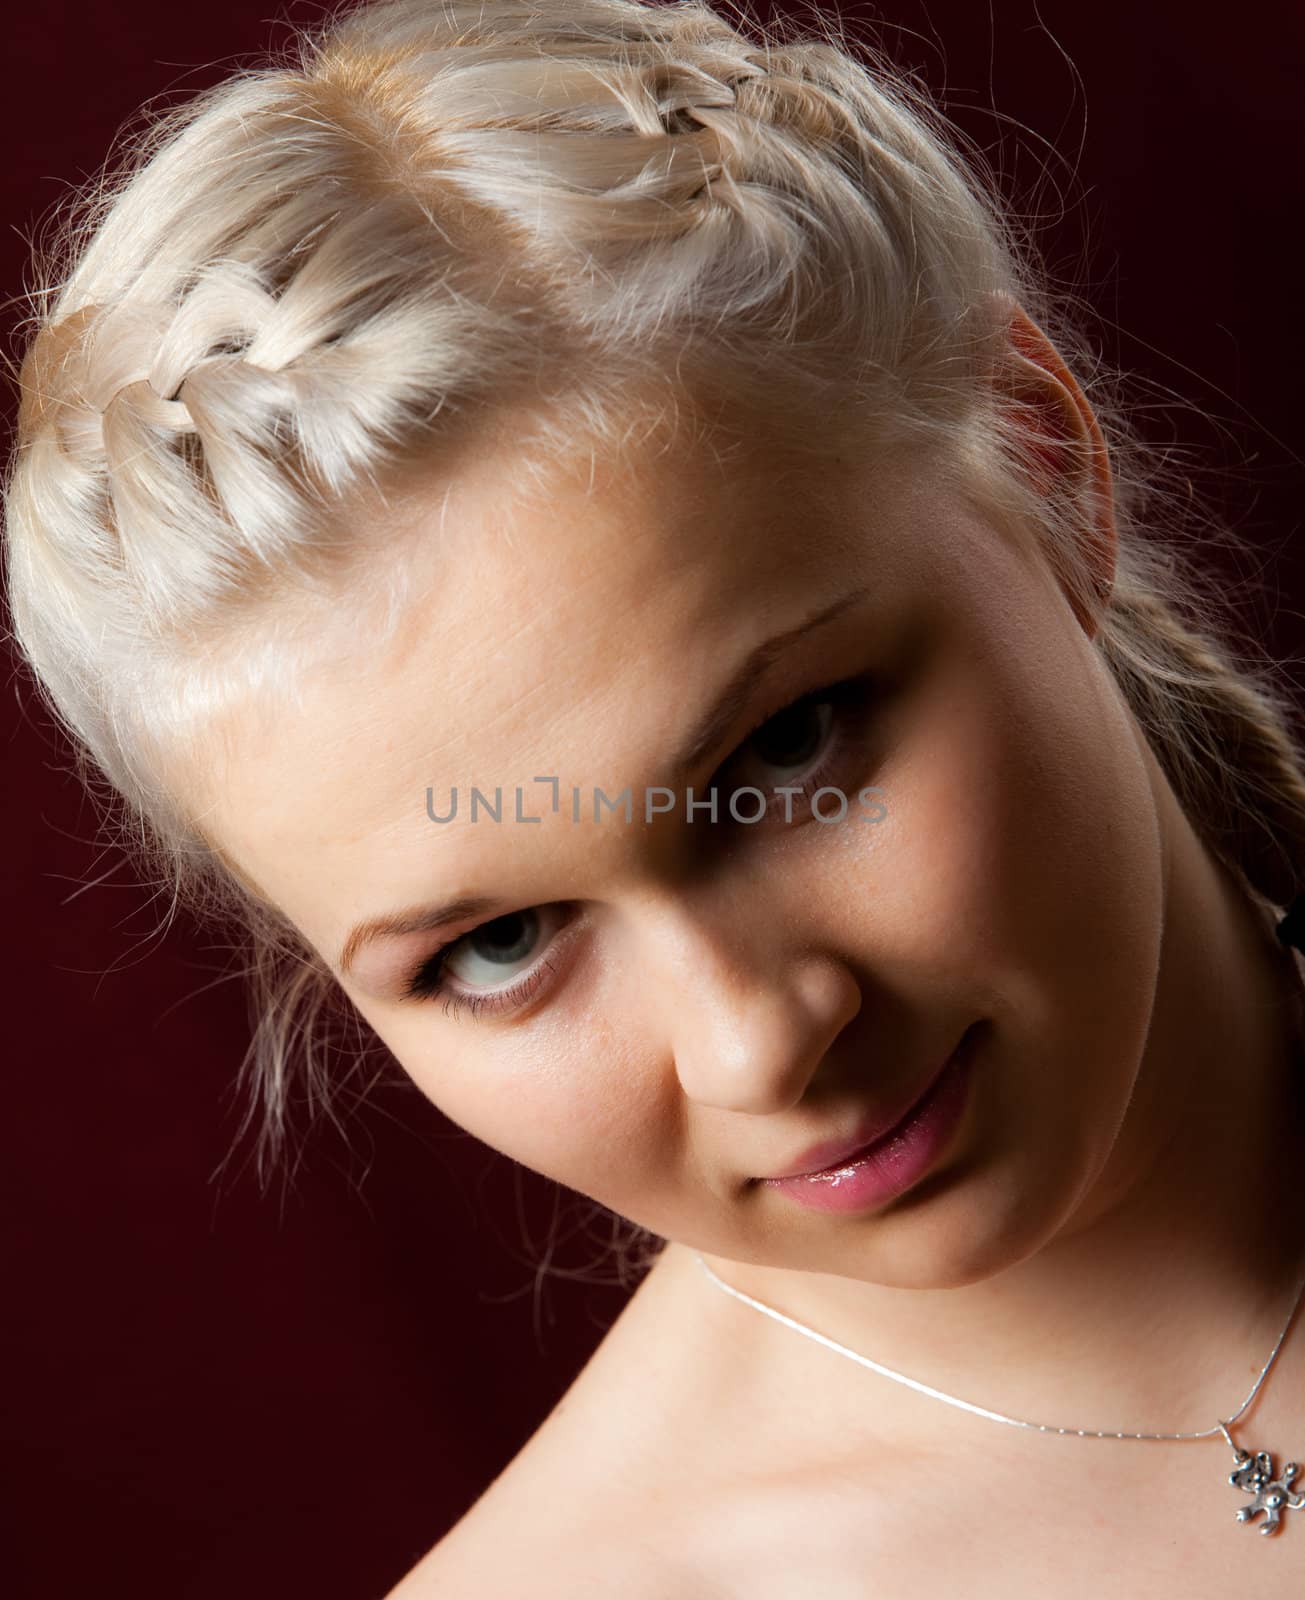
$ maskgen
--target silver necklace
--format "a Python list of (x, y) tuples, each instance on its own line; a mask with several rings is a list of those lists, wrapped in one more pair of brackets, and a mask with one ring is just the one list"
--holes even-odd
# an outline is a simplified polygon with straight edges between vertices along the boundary
[[(1264, 1536), (1278, 1532), (1284, 1510), (1305, 1510), (1305, 1494), (1293, 1492), (1292, 1483), (1301, 1468), (1295, 1460), (1285, 1462), (1281, 1474), (1274, 1474), (1272, 1452), (1244, 1450), (1237, 1445), (1228, 1431), (1254, 1401), (1279, 1353), (1305, 1289), (1304, 1276), (1278, 1339), (1248, 1396), (1233, 1415), (1209, 1429), (1191, 1433), (1152, 1434), (1078, 1429), (1024, 1421), (967, 1402), (881, 1365), (730, 1286), (695, 1252), (696, 1258), (708, 1277), (728, 1294), (777, 1321), (877, 1373), (944, 1402), (995, 1421), (1044, 1432), (1083, 1437), (1172, 1441), (1222, 1436), (1234, 1453), (1234, 1467), (1227, 1480), (1232, 1487), (1253, 1498), (1235, 1511), (1236, 1521), (1249, 1523), (1262, 1512), (1265, 1519), (1259, 1530)], [(1282, 944), (1305, 952), (1305, 890), (1296, 896), (1285, 914), (1276, 924), (1275, 933)]]
[(1236, 1510), (1236, 1520), (1247, 1523), (1262, 1512), (1265, 1519), (1259, 1531), (1266, 1536), (1278, 1532), (1285, 1509), (1305, 1509), (1305, 1495), (1292, 1491), (1292, 1482), (1300, 1469), (1295, 1461), (1288, 1461), (1280, 1474), (1274, 1474), (1271, 1452), (1242, 1450), (1232, 1439), (1228, 1425), (1237, 1421), (1256, 1397), (1279, 1353), (1305, 1289), (1304, 1277), (1278, 1340), (1248, 1396), (1233, 1415), (1215, 1427), (1192, 1433), (1148, 1434), (1068, 1428), (1020, 1420), (949, 1395), (867, 1358), (727, 1284), (695, 1251), (696, 1258), (708, 1277), (727, 1293), (769, 1317), (881, 1375), (974, 1414), (1014, 1426), (1063, 1435), (1123, 1439), (1174, 1440), (1201, 1439), (1221, 1434), (1233, 1451), (1236, 1462), (1227, 1482), (1253, 1499)]

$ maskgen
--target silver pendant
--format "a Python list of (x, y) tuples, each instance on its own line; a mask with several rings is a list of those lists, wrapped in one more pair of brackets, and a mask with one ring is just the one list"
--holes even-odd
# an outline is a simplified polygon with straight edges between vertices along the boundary
[(1234, 1444), (1224, 1425), (1220, 1423), (1220, 1427), (1234, 1451), (1236, 1465), (1228, 1480), (1233, 1487), (1254, 1497), (1250, 1503), (1239, 1508), (1235, 1514), (1239, 1522), (1250, 1523), (1262, 1511), (1265, 1519), (1258, 1529), (1262, 1535), (1272, 1535), (1280, 1528), (1282, 1512), (1286, 1509), (1305, 1509), (1305, 1493), (1293, 1493), (1292, 1483), (1300, 1469), (1295, 1461), (1286, 1462), (1280, 1475), (1274, 1475), (1271, 1452), (1248, 1452)]

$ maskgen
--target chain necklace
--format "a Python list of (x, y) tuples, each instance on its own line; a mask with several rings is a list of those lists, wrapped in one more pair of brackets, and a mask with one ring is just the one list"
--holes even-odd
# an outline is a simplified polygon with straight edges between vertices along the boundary
[(700, 1255), (695, 1256), (704, 1271), (722, 1290), (767, 1316), (876, 1372), (927, 1395), (980, 1416), (1014, 1426), (1063, 1435), (1123, 1439), (1174, 1440), (1201, 1439), (1221, 1434), (1233, 1450), (1235, 1463), (1227, 1482), (1254, 1498), (1235, 1512), (1237, 1520), (1247, 1522), (1263, 1511), (1262, 1535), (1277, 1532), (1284, 1509), (1305, 1509), (1305, 1494), (1293, 1493), (1291, 1484), (1299, 1469), (1295, 1460), (1286, 1463), (1280, 1475), (1274, 1475), (1271, 1452), (1242, 1450), (1231, 1437), (1227, 1425), (1236, 1422), (1258, 1394), (1278, 1354), (1305, 1288), (1305, 1277), (1299, 1286), (1292, 1308), (1274, 1349), (1247, 1397), (1231, 1418), (1201, 1432), (1158, 1434), (1090, 1430), (1023, 1421), (946, 1394), (926, 1384), (881, 1365), (732, 1287), (719, 1277)]
[[(1258, 1527), (1263, 1536), (1278, 1532), (1285, 1510), (1305, 1510), (1305, 1493), (1294, 1492), (1291, 1485), (1301, 1468), (1295, 1460), (1287, 1461), (1279, 1475), (1274, 1473), (1272, 1452), (1244, 1450), (1236, 1444), (1229, 1431), (1256, 1398), (1281, 1349), (1305, 1290), (1305, 1276), (1301, 1281), (1281, 1333), (1244, 1403), (1225, 1421), (1219, 1419), (1215, 1427), (1192, 1433), (1142, 1433), (1061, 1427), (1017, 1419), (946, 1394), (922, 1382), (885, 1367), (727, 1284), (696, 1251), (695, 1257), (705, 1273), (720, 1289), (761, 1313), (885, 1377), (944, 1402), (993, 1421), (1049, 1433), (1081, 1437), (1173, 1441), (1222, 1436), (1234, 1453), (1234, 1466), (1227, 1480), (1232, 1487), (1253, 1498), (1234, 1512), (1237, 1522), (1249, 1523), (1262, 1512), (1265, 1520)], [(1283, 944), (1305, 949), (1305, 894), (1301, 894), (1277, 926), (1277, 936)]]

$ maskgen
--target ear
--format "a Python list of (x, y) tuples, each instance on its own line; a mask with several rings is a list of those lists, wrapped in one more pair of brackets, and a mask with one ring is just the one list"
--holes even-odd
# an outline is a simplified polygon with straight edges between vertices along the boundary
[[(1045, 497), (1062, 483), (1083, 507), (1079, 554), (1091, 578), (1098, 608), (1106, 603), (1114, 581), (1117, 543), (1113, 483), (1108, 449), (1094, 411), (1053, 343), (1017, 302), (1008, 299), (1003, 302), (1008, 319), (1007, 342), (994, 377), (995, 389), (1010, 403), (1023, 435), (1022, 455), (1036, 490)], [(1071, 604), (1090, 639), (1099, 627), (1099, 609), (1087, 616), (1071, 594)]]

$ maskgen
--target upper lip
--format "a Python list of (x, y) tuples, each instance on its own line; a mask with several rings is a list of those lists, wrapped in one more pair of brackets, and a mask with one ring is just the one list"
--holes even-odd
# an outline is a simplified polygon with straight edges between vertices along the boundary
[(764, 1175), (760, 1181), (777, 1180), (813, 1174), (835, 1167), (850, 1157), (861, 1153), (870, 1145), (887, 1134), (911, 1112), (938, 1079), (959, 1048), (959, 1043), (943, 1064), (912, 1092), (908, 1100), (889, 1113), (878, 1112), (864, 1119), (849, 1136), (822, 1141), (809, 1147), (784, 1168)]

